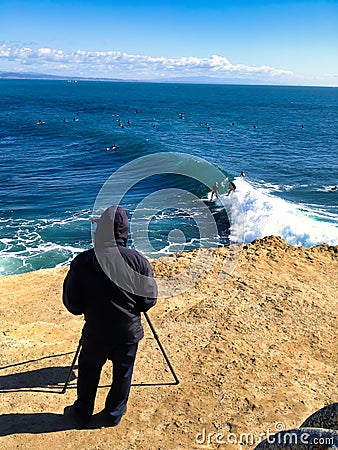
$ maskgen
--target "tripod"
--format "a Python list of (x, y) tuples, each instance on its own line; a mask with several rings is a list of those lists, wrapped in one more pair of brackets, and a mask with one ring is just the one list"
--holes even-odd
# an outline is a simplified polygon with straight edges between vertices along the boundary
[[(145, 311), (144, 313), (145, 317), (150, 328), (159, 347), (168, 366), (173, 376), (176, 385), (179, 384), (179, 380), (177, 376), (163, 347), (158, 336), (154, 327), (147, 313)], [(76, 361), (80, 352), (82, 343), (81, 342), (81, 338), (80, 340), (77, 348), (70, 368), (65, 382), (61, 392), (63, 394), (66, 392)]]

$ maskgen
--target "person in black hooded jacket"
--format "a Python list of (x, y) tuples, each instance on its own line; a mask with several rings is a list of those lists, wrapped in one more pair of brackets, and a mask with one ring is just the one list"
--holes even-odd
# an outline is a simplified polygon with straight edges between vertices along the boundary
[(82, 331), (81, 348), (78, 365), (77, 399), (73, 405), (65, 408), (65, 415), (75, 420), (80, 427), (87, 426), (93, 413), (96, 394), (102, 368), (108, 358), (113, 364), (113, 381), (105, 403), (105, 407), (98, 416), (106, 426), (113, 426), (118, 424), (126, 410), (135, 359), (139, 340), (143, 337), (144, 333), (141, 322), (141, 313), (146, 311), (156, 304), (157, 288), (149, 262), (137, 251), (126, 247), (128, 236), (128, 218), (125, 210), (120, 207), (112, 206), (107, 208), (97, 221), (94, 248), (83, 252), (75, 257), (71, 264), (63, 285), (63, 302), (68, 311), (76, 315), (84, 314), (85, 323)]

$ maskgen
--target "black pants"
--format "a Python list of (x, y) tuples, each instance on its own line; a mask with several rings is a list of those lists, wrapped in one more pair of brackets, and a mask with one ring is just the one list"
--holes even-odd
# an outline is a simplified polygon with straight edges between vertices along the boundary
[(131, 344), (105, 345), (95, 343), (85, 338), (82, 338), (82, 346), (79, 358), (78, 366), (77, 399), (74, 405), (78, 413), (84, 418), (88, 418), (92, 415), (94, 408), (96, 394), (100, 378), (102, 368), (108, 359), (112, 361), (113, 365), (113, 380), (105, 402), (105, 410), (110, 413), (113, 419), (118, 422), (125, 411), (129, 395), (134, 364), (138, 347), (138, 343)]

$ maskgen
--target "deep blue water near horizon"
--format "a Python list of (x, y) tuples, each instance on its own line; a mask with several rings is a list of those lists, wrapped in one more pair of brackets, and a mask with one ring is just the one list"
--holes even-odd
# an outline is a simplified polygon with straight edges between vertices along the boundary
[[(308, 247), (322, 243), (338, 246), (338, 189), (337, 153), (338, 145), (338, 88), (262, 86), (203, 85), (118, 82), (23, 80), (0, 80), (0, 159), (1, 171), (0, 200), (0, 274), (6, 275), (66, 264), (80, 251), (91, 246), (91, 230), (90, 221), (93, 206), (102, 186), (115, 171), (138, 158), (163, 152), (168, 155), (168, 168), (175, 172), (183, 165), (199, 180), (200, 172), (189, 158), (198, 157), (219, 168), (224, 175), (223, 197), (226, 193), (226, 177), (234, 179), (238, 189), (227, 198), (229, 217), (223, 217), (217, 204), (210, 207), (217, 221), (218, 235), (202, 239), (193, 223), (194, 215), (167, 207), (166, 191), (157, 200), (163, 211), (150, 219), (149, 232), (154, 252), (144, 251), (150, 258), (202, 246), (226, 245), (233, 240), (239, 205), (245, 216), (245, 242), (270, 234), (280, 235), (290, 244)], [(165, 174), (155, 155), (149, 169), (159, 173), (136, 184), (121, 201), (130, 215), (147, 196), (164, 189), (177, 188), (191, 192), (204, 199), (210, 190), (199, 182), (183, 176)], [(179, 228), (186, 236), (181, 243), (170, 241), (171, 228)], [(247, 174), (244, 178), (238, 177), (241, 169)], [(116, 150), (105, 150), (112, 145), (119, 146)], [(39, 119), (45, 123), (37, 125)]]

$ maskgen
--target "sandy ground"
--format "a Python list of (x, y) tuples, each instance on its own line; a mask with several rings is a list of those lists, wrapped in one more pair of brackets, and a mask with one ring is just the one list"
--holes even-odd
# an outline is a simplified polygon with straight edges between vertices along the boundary
[[(127, 413), (117, 427), (85, 430), (68, 429), (62, 416), (64, 406), (74, 403), (76, 393), (76, 366), (66, 393), (60, 394), (80, 336), (83, 318), (70, 315), (61, 303), (61, 287), (67, 268), (43, 270), (26, 274), (0, 278), (1, 306), (0, 390), (1, 394), (0, 445), (2, 449), (88, 449), (92, 450), (213, 449), (252, 449), (263, 437), (285, 428), (296, 428), (317, 409), (337, 401), (337, 337), (338, 247), (320, 246), (310, 249), (288, 246), (281, 238), (269, 237), (245, 245), (235, 271), (220, 284), (216, 281), (224, 260), (229, 257), (229, 249), (220, 249), (211, 273), (186, 292), (171, 298), (161, 299), (149, 315), (180, 381), (176, 386), (148, 324), (144, 323), (146, 335), (140, 345)], [(154, 261), (152, 265), (157, 277), (173, 276), (189, 265), (195, 254), (186, 254), (180, 257)], [(96, 412), (102, 409), (110, 376), (110, 367), (108, 363), (104, 368), (96, 403)]]

